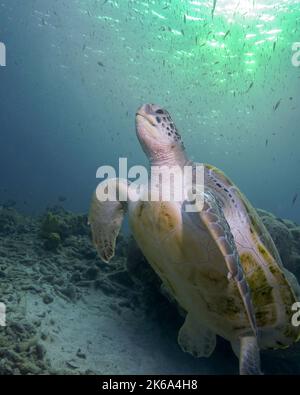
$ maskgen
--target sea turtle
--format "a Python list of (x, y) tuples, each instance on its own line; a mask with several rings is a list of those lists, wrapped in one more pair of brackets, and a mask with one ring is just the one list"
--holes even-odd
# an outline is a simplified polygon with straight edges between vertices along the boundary
[[(177, 201), (158, 199), (149, 202), (149, 186), (156, 191), (161, 185), (149, 183), (146, 188), (130, 190), (128, 181), (123, 179), (107, 179), (97, 187), (106, 192), (113, 186), (117, 188), (118, 199), (103, 199), (95, 192), (92, 201), (89, 217), (94, 243), (102, 260), (108, 263), (114, 255), (116, 239), (126, 212), (128, 212), (131, 229), (140, 248), (170, 294), (186, 313), (185, 321), (178, 335), (178, 343), (184, 351), (198, 357), (209, 357), (215, 349), (216, 334), (230, 341), (234, 352), (239, 358), (241, 374), (261, 374), (259, 349), (269, 349), (286, 348), (299, 339), (300, 329), (292, 325), (292, 306), (300, 297), (299, 286), (294, 276), (283, 267), (278, 251), (256, 211), (240, 191), (225, 174), (213, 166), (204, 164), (204, 187), (202, 191), (204, 202), (202, 210), (190, 212), (186, 208), (187, 200)], [(168, 112), (158, 105), (146, 104), (137, 111), (136, 118), (137, 137), (153, 168), (183, 167), (191, 166), (195, 169), (196, 164), (188, 160), (181, 137)], [(197, 187), (194, 176), (192, 187), (194, 192)]]

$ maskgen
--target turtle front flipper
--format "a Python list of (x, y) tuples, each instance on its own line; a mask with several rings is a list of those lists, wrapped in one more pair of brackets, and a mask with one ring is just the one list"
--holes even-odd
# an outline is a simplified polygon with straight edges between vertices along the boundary
[[(220, 260), (213, 260), (214, 265), (222, 265), (227, 273), (228, 282), (234, 282), (241, 298), (250, 327), (244, 327), (241, 334), (240, 353), (240, 371), (244, 373), (249, 373), (257, 374), (260, 372), (259, 363), (259, 349), (257, 343), (257, 330), (256, 319), (249, 286), (242, 266), (233, 235), (223, 212), (222, 205), (209, 190), (204, 193), (204, 206), (199, 208), (198, 212), (191, 213), (187, 212), (184, 213), (185, 222), (192, 223), (196, 227), (195, 231), (199, 230), (206, 231), (210, 237), (208, 240), (209, 251), (218, 251), (224, 259)], [(230, 315), (230, 305), (228, 305), (228, 311), (224, 310), (219, 314)], [(209, 260), (213, 259), (211, 254)], [(218, 311), (217, 306), (214, 311)]]
[(204, 206), (199, 208), (198, 212), (190, 213), (186, 211), (185, 216), (199, 228), (206, 229), (210, 237), (210, 243), (214, 243), (215, 247), (222, 255), (224, 259), (224, 263), (228, 271), (228, 281), (234, 281), (237, 287), (243, 302), (253, 334), (257, 337), (257, 330), (255, 314), (251, 298), (250, 289), (249, 285), (248, 285), (238, 252), (230, 227), (226, 219), (222, 209), (221, 203), (215, 198), (213, 194), (208, 191), (204, 193)]
[(240, 358), (239, 356), (240, 364), (240, 375), (262, 375), (260, 368), (260, 355), (256, 337), (252, 336), (246, 337), (247, 336), (240, 338)]
[(239, 360), (239, 365), (240, 375), (262, 375), (260, 367), (260, 351), (258, 345), (256, 336), (245, 336), (231, 342), (232, 348), (236, 356)]
[(121, 228), (124, 216), (127, 210), (128, 183), (126, 180), (116, 179), (110, 179), (102, 182), (98, 187), (92, 198), (89, 215), (89, 223), (91, 226), (93, 242), (101, 259), (107, 263), (114, 257), (115, 251), (116, 240)]

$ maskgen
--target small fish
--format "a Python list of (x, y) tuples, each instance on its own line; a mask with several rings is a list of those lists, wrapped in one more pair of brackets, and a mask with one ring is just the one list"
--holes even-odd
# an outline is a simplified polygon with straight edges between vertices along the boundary
[(267, 147), (269, 142), (268, 138), (267, 140), (266, 138), (265, 146)]
[(298, 198), (298, 194), (296, 193), (293, 198), (292, 202), (292, 206), (294, 206)]
[(98, 66), (103, 67), (104, 67), (104, 64), (100, 61), (97, 62)]
[(217, 3), (217, 0), (213, 0), (212, 16), (212, 20), (214, 17), (214, 15)]
[(224, 37), (224, 41), (227, 37), (231, 32), (230, 28), (226, 33)]
[(278, 109), (281, 103), (282, 99), (280, 99), (275, 105), (273, 108), (275, 112), (277, 109)]
[(249, 87), (246, 92), (247, 93), (251, 90), (254, 85), (254, 81), (253, 83), (252, 81)]
[(273, 53), (275, 51), (277, 42), (275, 41), (273, 44)]
[(184, 16), (184, 23), (186, 24), (187, 19), (185, 14)]

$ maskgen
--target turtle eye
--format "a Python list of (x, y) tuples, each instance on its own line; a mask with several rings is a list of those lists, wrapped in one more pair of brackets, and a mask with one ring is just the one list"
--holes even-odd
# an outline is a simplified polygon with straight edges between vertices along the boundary
[(164, 114), (164, 111), (162, 109), (158, 109), (156, 112), (156, 114)]

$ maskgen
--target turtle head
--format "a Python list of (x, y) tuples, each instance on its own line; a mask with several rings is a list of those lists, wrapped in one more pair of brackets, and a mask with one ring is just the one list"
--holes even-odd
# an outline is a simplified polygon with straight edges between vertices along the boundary
[(151, 161), (162, 162), (166, 162), (171, 161), (174, 155), (178, 156), (179, 153), (184, 153), (184, 146), (180, 135), (169, 113), (160, 106), (152, 104), (145, 104), (137, 111), (136, 118), (136, 129), (138, 138), (144, 151)]

